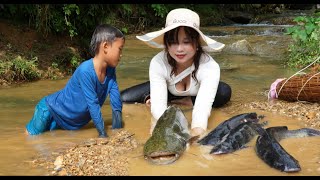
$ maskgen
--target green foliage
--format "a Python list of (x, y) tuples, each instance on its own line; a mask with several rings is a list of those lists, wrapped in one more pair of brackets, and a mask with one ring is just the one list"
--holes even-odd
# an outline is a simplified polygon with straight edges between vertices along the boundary
[(11, 61), (0, 61), (0, 75), (1, 79), (13, 79), (9, 73), (11, 70), (11, 66), (12, 68), (13, 64)]
[(124, 27), (120, 29), (122, 30), (121, 31), (126, 34), (128, 33), (128, 28)]
[(75, 49), (68, 47), (64, 52), (57, 56), (56, 56), (52, 65), (53, 68), (57, 68), (58, 67), (64, 71), (66, 71), (68, 75), (69, 74), (72, 74), (77, 67), (79, 66), (82, 61), (82, 59)]
[(4, 4), (1, 12), (0, 10), (0, 17), (16, 21), (20, 23), (23, 22), (36, 29), (45, 37), (49, 34), (66, 34), (73, 38), (81, 34), (81, 36), (90, 36), (92, 33), (96, 25), (102, 23), (108, 23), (117, 27), (127, 34), (130, 33), (135, 33), (143, 31), (147, 28), (158, 27), (162, 27), (165, 21), (165, 17), (169, 11), (175, 8), (182, 7), (189, 8), (197, 11), (201, 17), (203, 22), (202, 25), (206, 25), (209, 22), (218, 22), (216, 19), (222, 15), (219, 11), (218, 5), (212, 4), (206, 4), (202, 5), (190, 4)]
[(58, 64), (54, 62), (53, 62), (51, 66), (49, 67), (48, 68), (44, 73), (43, 71), (43, 78), (48, 79), (54, 80), (64, 77), (64, 76), (60, 71), (58, 67)]
[(290, 52), (288, 57), (287, 64), (290, 67), (299, 67), (306, 66), (312, 63), (316, 58), (320, 56), (320, 19), (320, 14), (318, 11), (314, 17), (310, 17), (302, 16), (295, 18), (294, 21), (297, 22), (297, 25), (287, 28), (286, 34), (292, 37), (294, 43), (289, 45), (289, 52)]
[(4, 48), (9, 51), (6, 54), (6, 60), (0, 61), (0, 85), (2, 79), (9, 82), (16, 81), (28, 81), (37, 80), (39, 77), (44, 78), (55, 79), (73, 72), (84, 59), (91, 57), (87, 51), (91, 36), (96, 25), (103, 23), (108, 23), (117, 27), (126, 34), (135, 33), (139, 33), (148, 29), (163, 27), (168, 12), (173, 9), (183, 7), (195, 10), (199, 13), (203, 26), (208, 22), (212, 21), (212, 17), (217, 17), (220, 13), (214, 4), (205, 5), (187, 4), (2, 4), (0, 14), (1, 19), (5, 19), (9, 21), (13, 24), (22, 25), (28, 25), (30, 29), (34, 29), (41, 33), (46, 38), (49, 34), (60, 35), (67, 35), (78, 41), (74, 42), (81, 45), (80, 51), (75, 51), (68, 48), (62, 53), (52, 58), (51, 61), (42, 61), (41, 68), (44, 68), (52, 63), (50, 67), (44, 71), (38, 69), (37, 64), (37, 53), (49, 52), (50, 47), (40, 43), (35, 43), (28, 52), (23, 54), (24, 58), (20, 57), (14, 58), (7, 56), (9, 55), (16, 54), (19, 50), (8, 42)]
[(197, 12), (201, 18), (201, 26), (205, 25), (206, 26), (219, 24), (222, 22), (223, 14), (219, 8), (216, 4), (195, 4), (197, 5), (193, 5), (193, 10)]
[(168, 12), (168, 10), (164, 4), (152, 4), (151, 6), (155, 12), (155, 16), (158, 16), (162, 18), (166, 17), (166, 16)]
[[(80, 14), (80, 10), (78, 6), (75, 4), (66, 4), (62, 6), (64, 7), (63, 8), (65, 23), (68, 29), (69, 33), (69, 34), (71, 38), (78, 34), (77, 31), (77, 29), (75, 25), (75, 21), (74, 19), (72, 23), (71, 20), (72, 22), (71, 18), (73, 14), (73, 12), (75, 16)], [(77, 18), (72, 18), (75, 19)]]
[(37, 68), (37, 57), (35, 57), (31, 60), (29, 61), (21, 58), (21, 56), (19, 56), (13, 60), (14, 69), (12, 70), (15, 72), (17, 80), (25, 80), (30, 81), (37, 80), (40, 78), (40, 74)]
[(124, 16), (128, 17), (132, 15), (133, 13), (133, 9), (131, 5), (129, 4), (121, 4), (121, 12), (122, 12)]
[(12, 61), (1, 61), (0, 64), (0, 78), (5, 80), (9, 82), (14, 81), (19, 81), (17, 82), (24, 81), (31, 81), (38, 80), (41, 76), (41, 74), (37, 67), (37, 59), (36, 57), (29, 61), (25, 59), (20, 56), (15, 57)]

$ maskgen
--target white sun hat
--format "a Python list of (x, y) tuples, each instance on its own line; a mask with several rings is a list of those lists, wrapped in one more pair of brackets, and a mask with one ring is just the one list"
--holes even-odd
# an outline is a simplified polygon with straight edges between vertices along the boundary
[(168, 14), (166, 18), (166, 23), (164, 28), (158, 31), (151, 32), (144, 35), (138, 36), (135, 37), (144, 42), (148, 45), (154, 48), (164, 48), (163, 38), (164, 34), (165, 33), (177, 27), (181, 26), (185, 26), (190, 27), (194, 29), (200, 34), (201, 44), (204, 50), (208, 51), (209, 52), (217, 52), (221, 51), (224, 47), (225, 45), (222, 43), (216, 41), (206, 36), (201, 32), (199, 28), (200, 26), (200, 20), (199, 15), (195, 12), (185, 8), (180, 8), (172, 10), (171, 10)]

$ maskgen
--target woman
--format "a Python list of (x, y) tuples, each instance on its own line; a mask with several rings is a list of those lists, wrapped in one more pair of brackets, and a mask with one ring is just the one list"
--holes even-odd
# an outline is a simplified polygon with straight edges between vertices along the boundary
[[(149, 101), (153, 118), (157, 121), (166, 109), (170, 101), (187, 97), (187, 101), (193, 104), (191, 131), (192, 136), (202, 135), (206, 131), (209, 117), (211, 113), (212, 107), (220, 107), (228, 102), (231, 96), (231, 90), (230, 86), (222, 82), (219, 83), (220, 77), (220, 68), (216, 61), (205, 51), (221, 51), (225, 45), (210, 38), (204, 35), (199, 29), (200, 19), (197, 13), (188, 9), (182, 8), (178, 8), (169, 12), (166, 19), (166, 24), (164, 29), (146, 34), (142, 36), (137, 36), (137, 38), (152, 47), (164, 49), (152, 58), (149, 68), (150, 92), (150, 97)], [(153, 125), (157, 124), (154, 121)]]

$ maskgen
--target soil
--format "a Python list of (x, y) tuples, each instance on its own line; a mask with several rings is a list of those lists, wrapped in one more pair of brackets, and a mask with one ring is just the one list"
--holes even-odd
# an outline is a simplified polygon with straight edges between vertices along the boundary
[(302, 101), (290, 102), (278, 99), (274, 99), (270, 101), (259, 101), (247, 103), (235, 103), (228, 107), (224, 108), (224, 110), (233, 113), (235, 113), (244, 109), (248, 109), (265, 111), (274, 113), (292, 118), (295, 118), (302, 122), (302, 123), (305, 127), (310, 128), (320, 129), (320, 104), (318, 103), (312, 103), (304, 101)]
[(76, 45), (76, 41), (71, 39), (69, 36), (61, 36), (49, 35), (45, 36), (42, 34), (30, 28), (26, 25), (15, 25), (11, 24), (5, 20), (0, 20), (0, 58), (4, 59), (5, 55), (11, 54), (12, 55), (20, 55), (26, 57), (27, 60), (33, 56), (38, 57), (38, 64), (41, 69), (46, 69), (50, 66), (54, 59), (56, 57), (65, 51), (66, 47), (72, 47), (76, 49), (78, 48)]
[[(80, 41), (67, 35), (56, 35), (50, 34), (46, 35), (30, 28), (28, 25), (17, 25), (5, 20), (0, 19), (0, 62), (9, 62), (16, 58), (24, 59), (27, 61), (32, 61), (36, 60), (37, 68), (33, 70), (40, 74), (40, 79), (60, 79), (64, 78), (70, 74), (74, 68), (71, 63), (71, 59), (74, 57), (80, 58), (80, 60), (88, 57), (88, 51), (82, 47)], [(13, 73), (10, 69), (6, 69), (5, 72), (2, 72), (0, 78), (0, 87), (8, 87), (27, 82), (32, 80), (22, 78), (17, 74)], [(59, 66), (52, 66), (55, 64)], [(39, 78), (33, 79), (38, 80)]]

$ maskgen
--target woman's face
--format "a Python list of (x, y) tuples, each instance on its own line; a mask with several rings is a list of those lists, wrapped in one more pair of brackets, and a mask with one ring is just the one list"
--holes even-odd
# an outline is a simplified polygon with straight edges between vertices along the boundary
[(185, 28), (179, 28), (178, 35), (178, 42), (175, 42), (168, 46), (168, 52), (172, 58), (173, 58), (176, 60), (177, 64), (184, 65), (190, 66), (193, 62), (194, 56), (196, 52), (196, 47), (194, 43), (192, 43), (191, 39), (187, 37), (186, 33), (184, 29)]

